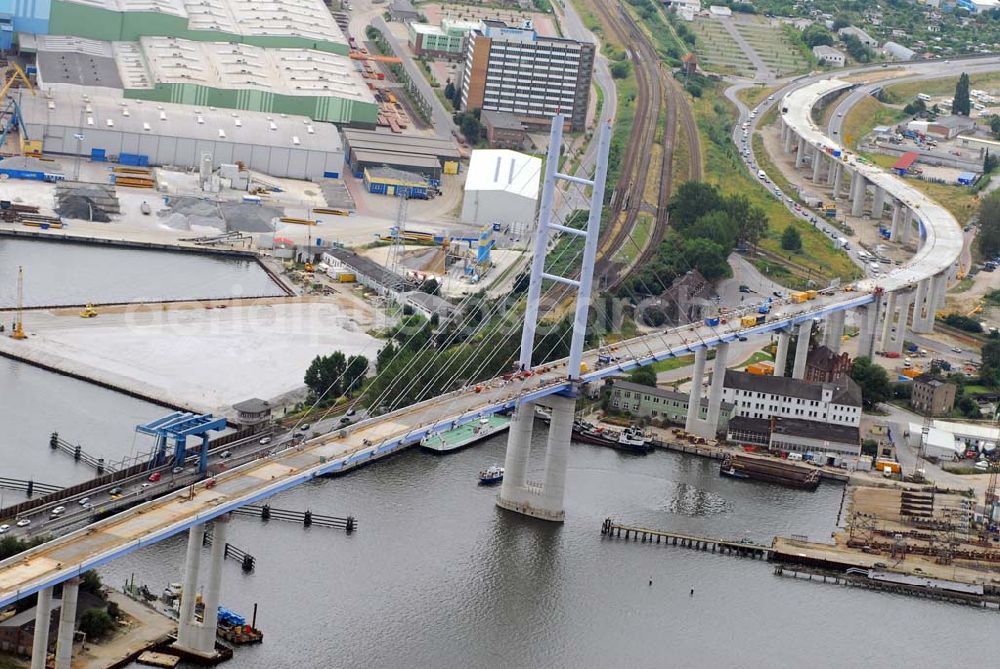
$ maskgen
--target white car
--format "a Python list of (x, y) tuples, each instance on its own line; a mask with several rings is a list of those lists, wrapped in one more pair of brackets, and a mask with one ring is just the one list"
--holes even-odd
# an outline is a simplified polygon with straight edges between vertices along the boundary
[(10, 525), (8, 524), (2, 524), (4, 525), (0, 525), (0, 534), (3, 534), (10, 530)]
[(271, 442), (271, 437), (264, 437), (259, 440), (259, 444), (264, 445), (265, 445)]
[(78, 504), (81, 506), (86, 506), (89, 502), (89, 497), (85, 497), (78, 500)]
[(16, 526), (19, 527), (26, 527), (30, 525), (31, 524), (31, 520), (26, 518), (23, 518), (16, 521)]
[(57, 506), (51, 510), (50, 515), (55, 516), (57, 516), (63, 514), (66, 510), (67, 509), (63, 506)]

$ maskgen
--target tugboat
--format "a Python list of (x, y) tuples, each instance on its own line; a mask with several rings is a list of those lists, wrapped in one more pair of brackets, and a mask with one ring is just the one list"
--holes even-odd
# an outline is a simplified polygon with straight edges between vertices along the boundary
[(632, 453), (645, 454), (653, 450), (654, 446), (640, 428), (636, 426), (631, 426), (621, 431), (596, 426), (586, 421), (578, 420), (573, 423), (572, 431), (573, 439), (586, 443), (605, 446)]
[(479, 481), (481, 485), (490, 485), (502, 481), (504, 474), (504, 468), (495, 464), (479, 472)]

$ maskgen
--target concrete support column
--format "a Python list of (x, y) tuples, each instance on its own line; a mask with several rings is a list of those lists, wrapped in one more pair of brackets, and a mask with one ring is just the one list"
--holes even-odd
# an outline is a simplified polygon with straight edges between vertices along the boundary
[(784, 376), (787, 363), (787, 357), (790, 341), (790, 332), (782, 330), (778, 334), (778, 338), (775, 359), (775, 367), (774, 376)]
[(904, 218), (904, 205), (898, 201), (894, 204), (891, 226), (890, 237), (893, 242), (898, 242), (901, 234), (901, 229)]
[(879, 186), (875, 185), (874, 188), (874, 194), (872, 212), (872, 217), (876, 220), (881, 220), (883, 216), (886, 196), (885, 190)]
[(824, 344), (835, 353), (840, 353), (844, 328), (844, 324), (846, 315), (846, 311), (838, 311), (832, 313), (826, 321), (825, 338)]
[(859, 324), (858, 351), (856, 356), (873, 358), (876, 327), (877, 304), (875, 303), (857, 308)]
[(785, 144), (788, 142), (788, 138), (790, 131), (787, 125), (783, 120), (779, 122), (781, 133), (780, 137), (783, 144)]
[(905, 208), (902, 215), (900, 243), (904, 245), (909, 244), (913, 228), (912, 212), (909, 208)]
[(51, 622), (52, 587), (42, 589), (38, 592), (31, 660), (31, 669), (45, 669), (47, 661), (49, 634)]
[(886, 306), (883, 319), (882, 328), (879, 346), (879, 350), (886, 351), (891, 343), (891, 338), (895, 315), (897, 297), (895, 292), (890, 292), (887, 296)]
[(63, 583), (62, 596), (57, 640), (55, 669), (71, 669), (73, 645), (80, 579), (77, 577)]
[(827, 184), (832, 186), (835, 182), (836, 176), (840, 169), (840, 163), (835, 158), (831, 158), (828, 165), (827, 174)]
[(798, 336), (792, 374), (792, 378), (799, 379), (803, 379), (805, 375), (810, 340), (812, 327), (812, 321), (806, 321), (799, 324), (797, 331)]
[(820, 179), (820, 175), (824, 158), (824, 153), (818, 148), (814, 148), (812, 156), (813, 164), (813, 173), (812, 178), (813, 182), (818, 182)]
[(865, 177), (856, 172), (852, 177), (852, 216), (859, 217), (863, 214), (867, 187)]
[(843, 166), (841, 163), (837, 162), (835, 166), (835, 171), (833, 185), (833, 196), (834, 200), (841, 198), (841, 193), (843, 182), (843, 176), (845, 171)]
[(804, 138), (799, 138), (795, 161), (795, 167), (798, 168), (803, 167), (805, 160), (806, 143)]
[(200, 565), (200, 556), (205, 534), (205, 527), (203, 523), (190, 528), (186, 554), (185, 569), (182, 585), (183, 589), (179, 611), (177, 645), (186, 649), (194, 648), (197, 644), (199, 629), (195, 616), (195, 606)]
[(505, 496), (511, 489), (524, 487), (526, 481), (526, 472), (535, 417), (535, 402), (524, 402), (516, 408), (509, 428), (503, 480), (501, 486), (500, 495)]
[(707, 357), (707, 349), (698, 349), (695, 354), (695, 362), (692, 377), (692, 386), (689, 397), (689, 403), (685, 427), (686, 431), (696, 433), (699, 415), (702, 388), (704, 377), (704, 370)]
[(913, 292), (904, 292), (898, 294), (896, 302), (896, 321), (895, 328), (891, 331), (890, 336), (889, 345), (884, 349), (888, 352), (902, 353), (906, 333), (910, 307), (913, 300)]
[(930, 323), (930, 331), (933, 331), (933, 325), (936, 313), (944, 306), (947, 281), (945, 272), (932, 277), (929, 287), (926, 306), (927, 312), (927, 317)]
[(794, 134), (789, 127), (785, 124), (786, 134), (784, 137), (784, 153), (791, 153), (792, 151), (794, 140)]
[(713, 375), (709, 393), (709, 401), (706, 419), (703, 426), (703, 436), (707, 438), (715, 438), (717, 435), (726, 370), (729, 343), (722, 343), (715, 349), (716, 353), (713, 366)]
[(200, 654), (209, 655), (214, 655), (218, 621), (218, 607), (220, 602), (221, 592), (222, 570), (225, 557), (225, 547), (228, 524), (228, 517), (224, 515), (217, 518), (213, 521), (213, 534), (207, 583), (204, 592), (204, 613), (199, 636), (199, 643), (196, 649)]
[(542, 499), (537, 507), (541, 513), (536, 517), (558, 522), (563, 521), (565, 516), (564, 504), (568, 458), (575, 410), (575, 399), (557, 396), (553, 398), (552, 417), (547, 441), (546, 468)]
[(929, 298), (931, 279), (928, 278), (918, 282), (914, 301), (912, 322), (911, 329), (914, 333), (926, 334), (932, 332), (933, 328), (933, 314), (930, 308), (932, 302)]

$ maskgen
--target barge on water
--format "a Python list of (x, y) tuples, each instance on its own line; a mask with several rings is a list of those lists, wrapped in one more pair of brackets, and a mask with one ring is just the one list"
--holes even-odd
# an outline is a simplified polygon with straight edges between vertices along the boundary
[(498, 414), (484, 416), (473, 422), (458, 426), (442, 432), (425, 436), (420, 442), (421, 448), (438, 454), (458, 450), (508, 430), (511, 422), (509, 417)]
[(749, 479), (763, 481), (800, 489), (815, 490), (819, 485), (821, 478), (821, 474), (819, 470), (812, 467), (778, 459), (756, 457), (740, 454), (727, 454), (720, 465), (720, 476), (742, 479)]

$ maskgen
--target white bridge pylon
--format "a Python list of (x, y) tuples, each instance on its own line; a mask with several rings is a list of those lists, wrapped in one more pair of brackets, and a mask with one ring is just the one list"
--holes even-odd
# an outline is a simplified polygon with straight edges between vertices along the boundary
[[(552, 121), (524, 320), (519, 361), (520, 369), (530, 371), (543, 281), (550, 280), (570, 286), (576, 290), (576, 302), (567, 375), (571, 382), (579, 381), (605, 190), (612, 123), (602, 123), (599, 130), (596, 167), (591, 180), (558, 172), (564, 122), (563, 115), (556, 115)], [(576, 386), (574, 382), (567, 392), (540, 400), (550, 409), (551, 416), (546, 452), (544, 481), (528, 482), (526, 475), (537, 402), (522, 402), (516, 407), (508, 437), (504, 479), (496, 501), (499, 507), (546, 520), (560, 522), (564, 520), (564, 499), (566, 470), (575, 406)], [(546, 273), (544, 267), (551, 231), (584, 237), (585, 242), (579, 279), (575, 279)], [(580, 229), (556, 223), (552, 219), (555, 188), (559, 180), (590, 188), (589, 211), (586, 228)]]

